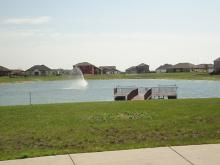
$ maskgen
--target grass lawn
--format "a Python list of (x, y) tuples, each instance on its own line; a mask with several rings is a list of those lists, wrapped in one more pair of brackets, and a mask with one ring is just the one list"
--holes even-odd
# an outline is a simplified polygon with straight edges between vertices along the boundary
[(104, 102), (82, 103), (57, 104), (22, 106), (12, 106), (0, 107), (0, 160), (13, 159), (48, 155), (99, 151), (114, 150), (164, 146), (212, 143), (220, 143), (220, 99), (184, 99), (182, 100), (160, 100), (142, 101), (120, 102)]
[[(85, 79), (90, 80), (109, 79), (174, 79), (201, 80), (220, 80), (220, 75), (211, 75), (207, 73), (199, 73), (193, 72), (189, 73), (156, 73), (136, 74), (130, 74), (102, 75), (85, 75)], [(0, 83), (10, 83), (17, 82), (36, 81), (44, 81), (63, 80), (68, 80), (73, 78), (70, 76), (64, 75), (62, 76), (41, 76), (17, 77), (12, 78), (8, 77), (0, 77)]]
[(88, 79), (175, 79), (192, 80), (220, 80), (220, 75), (211, 75), (207, 73), (189, 72), (183, 72), (181, 73), (155, 73), (137, 74), (128, 74), (104, 75), (86, 75), (85, 78)]

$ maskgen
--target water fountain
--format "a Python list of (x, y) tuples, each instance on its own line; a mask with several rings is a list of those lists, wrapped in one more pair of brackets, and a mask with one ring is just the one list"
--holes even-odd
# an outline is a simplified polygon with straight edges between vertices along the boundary
[(71, 86), (67, 89), (85, 89), (87, 87), (88, 83), (84, 78), (84, 76), (82, 72), (77, 66), (73, 66), (73, 68), (71, 72), (71, 77), (73, 77), (73, 80)]

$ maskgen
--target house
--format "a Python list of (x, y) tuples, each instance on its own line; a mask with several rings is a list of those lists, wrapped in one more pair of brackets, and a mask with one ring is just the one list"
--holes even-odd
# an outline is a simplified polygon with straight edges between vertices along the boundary
[(67, 69), (57, 68), (59, 69), (52, 69), (51, 71), (52, 75), (58, 76), (67, 75), (71, 75), (72, 74), (72, 70), (70, 68), (69, 70)]
[(142, 63), (142, 64), (135, 66), (129, 67), (131, 68), (126, 69), (126, 73), (148, 73), (149, 71), (149, 65)]
[(52, 74), (52, 70), (48, 67), (44, 65), (34, 65), (34, 66), (25, 71), (25, 74), (29, 76), (47, 76)]
[(1, 66), (0, 67), (0, 76), (9, 76), (11, 72), (11, 70), (5, 67)]
[(58, 76), (64, 75), (65, 74), (65, 70), (60, 68), (61, 69), (52, 69), (52, 74)]
[(194, 71), (195, 65), (190, 63), (179, 63), (167, 69), (167, 72), (190, 72)]
[(117, 67), (115, 66), (102, 66), (98, 67), (101, 69), (101, 74), (120, 74), (121, 72), (115, 68)]
[(203, 72), (212, 73), (214, 70), (214, 65), (212, 64), (198, 64), (200, 65), (196, 65), (194, 68), (194, 71), (197, 72)]
[(12, 71), (11, 69), (10, 77), (21, 76), (25, 76), (25, 71), (20, 69), (13, 69)]
[(214, 61), (214, 73), (216, 74), (220, 74), (220, 57), (215, 60)]
[(143, 63), (141, 64), (137, 66), (136, 67), (137, 69), (137, 73), (148, 73), (149, 71), (149, 65)]
[(101, 69), (97, 67), (96, 66), (91, 64), (87, 62), (81, 62), (83, 63), (79, 63), (73, 66), (73, 67), (77, 67), (81, 70), (83, 74), (89, 74), (93, 75), (97, 74), (101, 74)]
[(160, 66), (156, 69), (157, 74), (158, 73), (166, 73), (168, 69), (172, 67), (174, 65), (169, 64), (165, 64)]
[(137, 73), (137, 69), (136, 66), (133, 66), (128, 68), (124, 71), (127, 73), (131, 74), (134, 73), (132, 74)]

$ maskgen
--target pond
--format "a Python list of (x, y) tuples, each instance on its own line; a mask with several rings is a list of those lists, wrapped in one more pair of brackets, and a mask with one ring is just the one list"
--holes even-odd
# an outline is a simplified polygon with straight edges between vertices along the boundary
[(30, 92), (31, 94), (31, 100), (32, 104), (58, 103), (71, 102), (79, 102), (102, 101), (111, 101), (114, 99), (113, 94), (113, 88), (119, 85), (122, 86), (152, 87), (160, 85), (176, 85), (178, 88), (177, 92), (178, 94), (178, 98), (220, 98), (220, 81), (196, 80), (169, 80), (147, 79), (118, 79), (116, 80), (91, 80), (87, 81), (87, 87), (85, 83), (81, 86), (80, 82), (75, 82), (74, 80), (54, 81), (50, 81), (46, 82), (44, 81), (32, 82), (18, 83), (0, 84), (0, 105), (21, 105), (30, 104)]

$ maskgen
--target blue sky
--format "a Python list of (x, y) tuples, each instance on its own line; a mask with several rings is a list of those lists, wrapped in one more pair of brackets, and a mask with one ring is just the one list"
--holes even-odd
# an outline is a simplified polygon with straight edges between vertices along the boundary
[[(210, 63), (216, 58), (220, 56), (220, 1), (216, 0), (153, 0), (62, 0), (0, 0), (0, 47), (1, 65), (14, 68), (21, 68), (26, 69), (35, 64), (45, 64), (53, 68), (63, 67), (64, 68), (70, 68), (73, 64), (83, 61), (88, 61), (97, 65), (115, 65), (122, 70), (132, 65), (136, 65), (143, 62), (150, 64), (152, 70), (159, 65), (166, 63), (188, 62), (197, 63)], [(12, 58), (16, 60), (16, 63), (11, 63)]]

